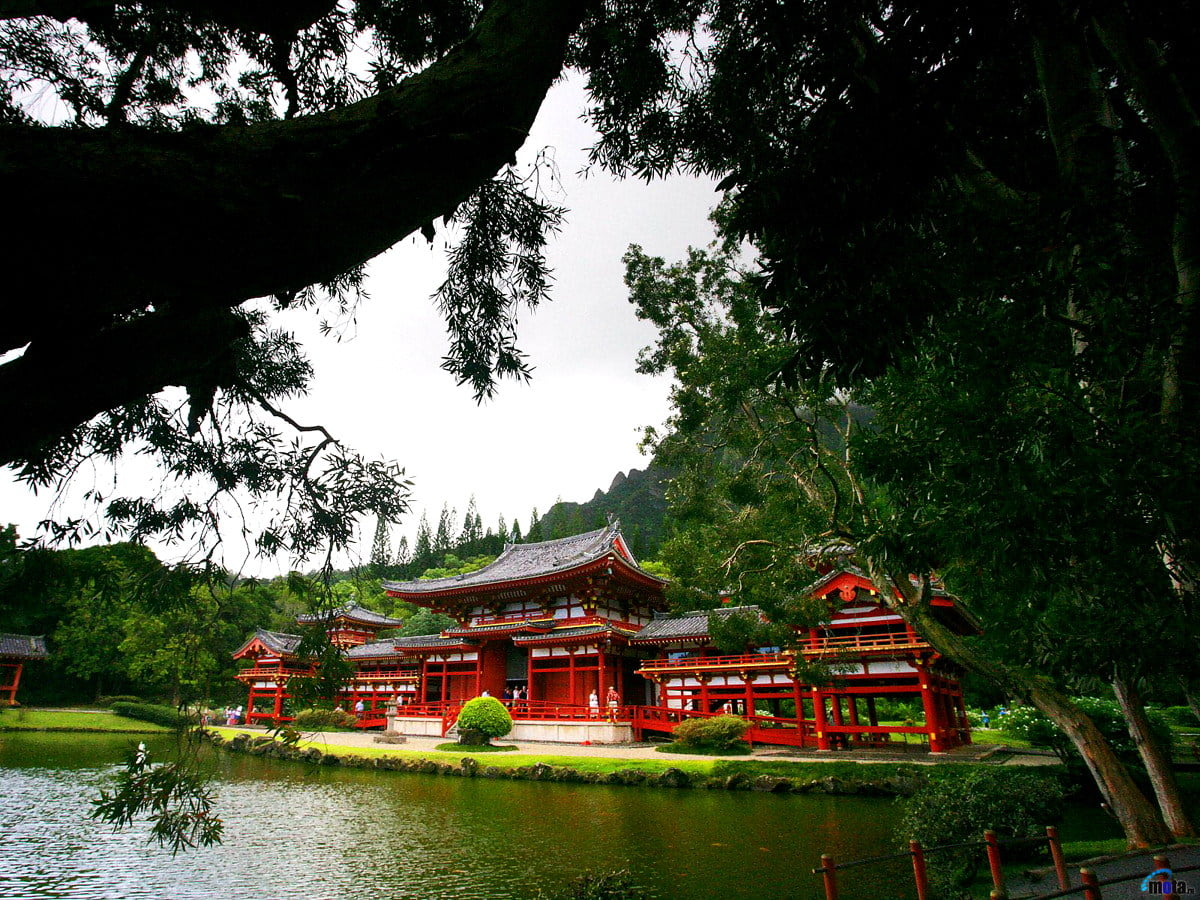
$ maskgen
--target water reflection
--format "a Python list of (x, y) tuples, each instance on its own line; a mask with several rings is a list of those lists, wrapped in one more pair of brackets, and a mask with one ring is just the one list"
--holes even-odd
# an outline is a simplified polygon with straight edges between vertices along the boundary
[[(0, 735), (0, 811), (6, 826), (0, 845), (0, 896), (19, 898), (289, 898), (453, 900), (533, 897), (539, 886), (555, 889), (577, 873), (627, 868), (659, 898), (817, 898), (821, 893), (810, 871), (821, 851), (852, 859), (890, 846), (894, 807), (886, 800), (579, 786), (406, 775), (320, 768), (211, 753), (219, 808), (227, 823), (225, 844), (175, 857), (146, 843), (144, 828), (114, 834), (88, 819), (89, 803), (131, 742), (106, 736)], [(156, 740), (152, 753), (166, 749)]]

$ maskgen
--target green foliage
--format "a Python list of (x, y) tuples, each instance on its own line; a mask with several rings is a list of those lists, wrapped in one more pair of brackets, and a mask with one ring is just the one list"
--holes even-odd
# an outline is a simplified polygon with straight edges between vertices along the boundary
[(428, 568), (419, 575), (420, 580), (424, 580), (451, 577), (476, 571), (480, 569), (494, 561), (495, 556), (478, 556), (465, 560), (461, 559), (452, 553), (448, 553), (442, 558), (441, 566)]
[[(1045, 826), (1055, 824), (1061, 818), (1064, 790), (1055, 777), (1036, 772), (1011, 769), (977, 768), (958, 778), (932, 781), (903, 802), (903, 813), (896, 835), (904, 840), (917, 839), (925, 848), (983, 839), (983, 831), (991, 829), (1000, 839), (1043, 836)], [(929, 855), (927, 860), (931, 881), (942, 897), (962, 897), (961, 887), (972, 879), (984, 856), (982, 847)], [(1005, 851), (1006, 858), (1018, 859), (1029, 854), (1013, 848)]]
[(348, 729), (353, 728), (357, 720), (355, 715), (344, 710), (321, 708), (308, 708), (300, 710), (296, 713), (292, 722), (292, 727), (300, 731), (319, 731), (337, 729)]
[(688, 719), (678, 725), (672, 733), (675, 742), (682, 746), (719, 751), (745, 746), (744, 735), (751, 725), (747, 720), (734, 716), (723, 715), (719, 716)]
[(184, 728), (193, 722), (189, 716), (182, 714), (175, 708), (151, 704), (118, 701), (111, 704), (114, 714), (129, 718), (149, 722), (171, 728)]
[(499, 700), (493, 697), (478, 697), (468, 701), (462, 708), (458, 717), (457, 726), (461, 734), (476, 733), (490, 739), (502, 737), (511, 731), (513, 723), (510, 713)]
[(1160, 713), (1171, 725), (1183, 727), (1190, 727), (1194, 728), (1200, 726), (1200, 722), (1192, 710), (1189, 706), (1176, 705), (1163, 708)]
[(435, 745), (434, 749), (442, 752), (473, 753), (512, 752), (520, 749), (515, 745), (504, 745), (482, 744), (474, 745), (455, 742), (442, 743), (444, 744)]
[(136, 819), (144, 817), (152, 823), (149, 840), (170, 848), (173, 852), (221, 843), (224, 822), (212, 812), (212, 796), (205, 781), (190, 764), (180, 761), (154, 765), (144, 747), (140, 746), (128, 757), (125, 767), (116, 777), (112, 790), (102, 790), (99, 798), (93, 801), (92, 817), (112, 825), (115, 830), (131, 825)]
[(648, 894), (633, 881), (633, 876), (627, 871), (622, 870), (614, 872), (601, 874), (587, 873), (576, 878), (564, 890), (549, 894), (540, 889), (536, 900), (648, 900)]
[[(1073, 744), (1050, 720), (1033, 707), (1016, 707), (1005, 715), (995, 717), (992, 724), (1004, 732), (1027, 741), (1031, 746), (1050, 749), (1072, 769), (1083, 771), (1084, 764)], [(1095, 724), (1121, 760), (1130, 768), (1141, 768), (1141, 759), (1129, 734), (1125, 717), (1116, 701), (1092, 697), (1076, 697), (1073, 701)], [(1152, 735), (1165, 747), (1169, 747), (1171, 742), (1170, 724), (1160, 710), (1146, 709)]]
[(421, 607), (408, 619), (403, 626), (395, 632), (396, 636), (401, 637), (437, 634), (448, 628), (457, 626), (458, 622), (450, 617)]

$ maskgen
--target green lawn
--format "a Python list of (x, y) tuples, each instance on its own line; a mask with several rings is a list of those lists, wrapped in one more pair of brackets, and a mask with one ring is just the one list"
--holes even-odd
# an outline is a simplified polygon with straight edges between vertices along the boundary
[(971, 731), (972, 743), (980, 745), (998, 745), (1025, 750), (1032, 749), (1032, 745), (1027, 741), (996, 729), (982, 729), (976, 728)]
[(108, 713), (82, 710), (78, 711), (49, 711), (26, 708), (0, 710), (0, 731), (12, 730), (59, 731), (126, 733), (160, 733), (172, 730), (159, 725), (123, 717)]
[[(960, 776), (972, 768), (971, 764), (927, 766), (899, 763), (855, 763), (835, 760), (828, 762), (804, 762), (718, 758), (698, 760), (673, 758), (655, 759), (631, 759), (543, 754), (506, 753), (499, 758), (490, 753), (421, 751), (401, 749), (394, 745), (382, 745), (375, 747), (351, 747), (338, 745), (334, 737), (329, 740), (299, 740), (299, 748), (315, 747), (323, 752), (340, 756), (391, 757), (457, 764), (465, 757), (477, 758), (481, 765), (497, 765), (505, 769), (540, 764), (574, 769), (579, 772), (604, 774), (632, 769), (648, 774), (658, 774), (672, 768), (696, 775), (723, 777), (740, 774), (752, 779), (762, 774), (801, 780), (812, 780), (831, 776), (848, 781), (872, 781), (899, 775), (938, 778)], [(242, 732), (217, 726), (211, 729), (227, 740)]]

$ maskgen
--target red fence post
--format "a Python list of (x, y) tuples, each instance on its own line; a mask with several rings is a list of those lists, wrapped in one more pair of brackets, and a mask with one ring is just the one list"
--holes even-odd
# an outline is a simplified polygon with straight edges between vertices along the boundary
[(995, 832), (987, 829), (984, 833), (984, 837), (987, 844), (986, 848), (989, 866), (994, 888), (1001, 898), (1006, 897), (1004, 876), (1001, 864), (1000, 848)]
[(914, 877), (918, 900), (928, 900), (928, 882), (924, 854), (920, 841), (910, 840), (909, 845), (912, 858)]
[(826, 900), (838, 900), (838, 894), (836, 870), (833, 857), (824, 853), (821, 857), (823, 880), (825, 892)]
[(1094, 872), (1087, 868), (1081, 868), (1080, 873), (1081, 881), (1084, 887), (1083, 896), (1084, 900), (1103, 900), (1098, 883), (1098, 879)]
[(1058, 833), (1055, 826), (1047, 826), (1046, 831), (1048, 844), (1055, 871), (1059, 884), (1059, 888), (1065, 890), (1071, 886)]

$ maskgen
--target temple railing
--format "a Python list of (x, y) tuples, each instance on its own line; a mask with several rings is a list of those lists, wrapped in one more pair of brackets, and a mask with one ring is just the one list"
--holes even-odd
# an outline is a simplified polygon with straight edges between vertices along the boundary
[(728, 668), (734, 669), (755, 668), (774, 668), (785, 667), (792, 662), (793, 656), (789, 653), (754, 653), (730, 656), (692, 656), (642, 661), (640, 672), (654, 672), (672, 670)]
[(276, 668), (259, 668), (255, 667), (235, 672), (235, 678), (242, 680), (253, 680), (257, 679), (272, 680), (284, 680), (294, 677), (313, 677), (316, 673), (315, 668), (298, 669)]
[(928, 650), (932, 648), (928, 642), (920, 638), (911, 638), (905, 634), (898, 635), (849, 635), (841, 637), (823, 637), (814, 642), (810, 641), (797, 647), (806, 657), (868, 652), (882, 652)]
[[(616, 707), (580, 705), (538, 700), (505, 700), (504, 703), (515, 721), (614, 721), (624, 723), (630, 722), (637, 707), (622, 705)], [(456, 716), (462, 705), (462, 701), (439, 701), (437, 702), (411, 703), (398, 706), (394, 715), (400, 718), (436, 718), (445, 716), (452, 710)]]
[(374, 672), (362, 672), (354, 674), (349, 680), (355, 682), (414, 681), (419, 680), (419, 673), (411, 668), (403, 670), (390, 670)]

